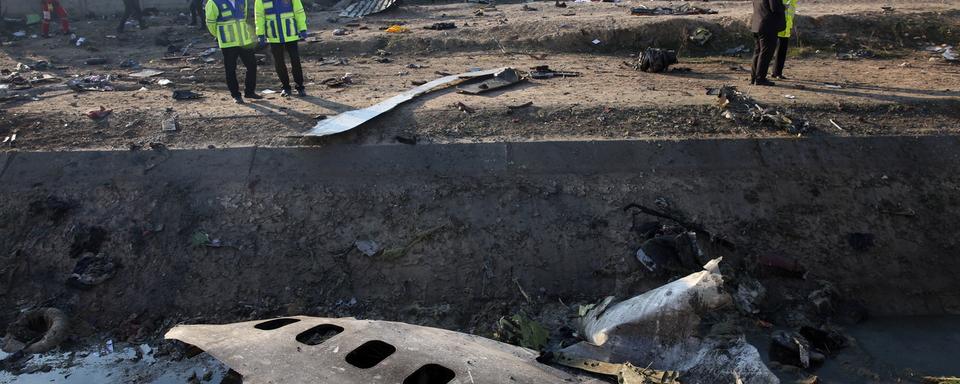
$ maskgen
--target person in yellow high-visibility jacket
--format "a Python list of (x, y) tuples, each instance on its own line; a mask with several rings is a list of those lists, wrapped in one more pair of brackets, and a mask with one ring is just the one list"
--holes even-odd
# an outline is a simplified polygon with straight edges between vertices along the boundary
[(302, 69), (298, 46), (298, 42), (307, 37), (306, 15), (301, 0), (255, 0), (255, 8), (256, 32), (261, 46), (270, 44), (277, 74), (282, 84), (281, 97), (288, 97), (291, 92), (291, 87), (284, 56), (285, 52), (289, 55), (294, 79), (299, 97), (306, 96)]
[(783, 71), (787, 54), (789, 42), (794, 24), (794, 18), (797, 6), (797, 0), (783, 0), (785, 8), (786, 24), (786, 29), (778, 33), (778, 40), (775, 64), (772, 77), (781, 80), (786, 79), (783, 75)]
[[(207, 2), (205, 12), (206, 26), (210, 33), (216, 37), (219, 46), (223, 54), (227, 85), (235, 101), (239, 104), (244, 104), (243, 98), (256, 99), (262, 99), (263, 97), (255, 93), (257, 73), (256, 60), (254, 52), (255, 43), (251, 27), (248, 23), (248, 5), (247, 0), (211, 0)], [(242, 61), (246, 69), (245, 92), (241, 98), (236, 72), (238, 59)]]

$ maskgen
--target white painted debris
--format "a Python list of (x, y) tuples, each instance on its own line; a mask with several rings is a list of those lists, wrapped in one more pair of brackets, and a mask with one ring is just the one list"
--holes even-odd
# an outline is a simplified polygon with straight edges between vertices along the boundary
[(382, 102), (367, 108), (345, 112), (320, 122), (311, 130), (303, 134), (303, 136), (316, 137), (331, 135), (347, 131), (356, 127), (376, 117), (393, 109), (399, 105), (434, 90), (439, 87), (444, 86), (467, 79), (486, 76), (491, 76), (508, 68), (499, 68), (490, 70), (473, 72), (447, 76), (429, 82), (388, 99)]

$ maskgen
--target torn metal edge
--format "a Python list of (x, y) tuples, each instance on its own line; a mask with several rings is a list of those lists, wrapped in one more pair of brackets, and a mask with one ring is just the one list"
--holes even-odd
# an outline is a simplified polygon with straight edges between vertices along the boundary
[(490, 70), (479, 71), (447, 76), (434, 80), (390, 98), (375, 105), (362, 109), (348, 111), (324, 120), (320, 122), (310, 130), (300, 135), (302, 137), (320, 137), (345, 132), (363, 124), (376, 117), (393, 109), (399, 105), (431, 91), (438, 87), (451, 84), (456, 81), (494, 75), (509, 68), (504, 67)]

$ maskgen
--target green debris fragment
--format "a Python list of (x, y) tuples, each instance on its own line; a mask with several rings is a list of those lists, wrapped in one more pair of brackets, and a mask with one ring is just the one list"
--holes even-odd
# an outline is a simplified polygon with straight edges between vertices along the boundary
[(498, 340), (523, 347), (539, 351), (546, 347), (548, 342), (550, 333), (542, 325), (526, 316), (522, 311), (510, 317), (501, 317), (497, 324), (497, 331), (494, 336)]
[(194, 233), (191, 237), (191, 242), (192, 246), (197, 247), (204, 246), (210, 244), (210, 237), (206, 232), (202, 230), (198, 230), (198, 231)]

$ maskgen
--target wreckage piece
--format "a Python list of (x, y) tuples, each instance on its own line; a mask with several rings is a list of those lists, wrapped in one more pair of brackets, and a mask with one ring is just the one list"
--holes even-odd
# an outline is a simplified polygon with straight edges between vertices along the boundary
[(556, 77), (577, 77), (581, 76), (581, 72), (563, 71), (557, 71), (552, 69), (545, 65), (541, 66), (532, 67), (530, 72), (528, 74), (530, 78), (535, 79), (548, 79)]
[(677, 64), (678, 60), (676, 51), (657, 48), (648, 48), (640, 54), (639, 59), (635, 68), (645, 72), (659, 73), (667, 70), (670, 65)]
[(590, 372), (613, 376), (616, 376), (620, 384), (679, 384), (679, 373), (675, 371), (660, 371), (647, 368), (641, 368), (634, 366), (628, 362), (621, 364), (616, 364), (600, 361), (588, 359), (581, 359), (565, 355), (561, 353), (547, 355), (546, 361)]
[(363, 109), (348, 111), (322, 121), (309, 131), (301, 135), (308, 137), (320, 137), (344, 132), (357, 127), (380, 115), (389, 111), (401, 104), (446, 85), (466, 79), (491, 76), (508, 68), (493, 69), (493, 70), (470, 72), (462, 74), (446, 76), (429, 82), (388, 99), (375, 105)]
[(28, 354), (47, 352), (55, 348), (67, 338), (69, 329), (69, 319), (61, 310), (54, 308), (40, 308), (25, 312), (7, 328), (7, 333), (3, 339), (2, 351), (10, 353), (21, 351)]
[[(619, 327), (633, 328), (640, 323), (661, 324), (660, 327), (646, 328), (655, 336), (664, 336), (663, 332), (672, 332), (674, 336), (679, 337), (686, 335), (688, 331), (696, 329), (700, 322), (700, 311), (707, 309), (717, 309), (731, 303), (732, 298), (721, 290), (723, 279), (719, 272), (720, 258), (707, 263), (703, 271), (697, 272), (663, 286), (609, 307), (599, 306), (588, 312), (580, 321), (581, 337), (593, 345), (602, 346), (610, 340), (618, 337)], [(637, 333), (631, 333), (629, 337), (635, 337)]]
[(535, 384), (578, 383), (601, 384), (598, 380), (578, 377), (536, 362), (537, 353), (531, 350), (502, 343), (474, 335), (401, 323), (343, 318), (337, 319), (298, 316), (270, 320), (221, 325), (180, 325), (170, 330), (164, 338), (179, 340), (206, 351), (242, 375), (244, 383), (335, 383), (339, 384), (400, 383), (524, 383)]
[(385, 11), (395, 5), (397, 1), (395, 0), (355, 0), (346, 7), (339, 15), (342, 17), (361, 17)]
[(477, 83), (463, 85), (457, 87), (458, 92), (475, 95), (502, 88), (518, 83), (523, 80), (517, 71), (512, 68), (506, 68), (496, 73), (495, 73), (493, 77)]
[(595, 360), (617, 364), (630, 363), (659, 370), (680, 372), (681, 380), (684, 384), (734, 382), (736, 376), (743, 384), (780, 383), (764, 364), (758, 351), (741, 336), (722, 333), (701, 335), (704, 316), (718, 314), (732, 303), (732, 297), (723, 290), (723, 277), (719, 274), (719, 258), (706, 263), (703, 271), (692, 274), (630, 299), (611, 305), (612, 299), (608, 298), (585, 313), (580, 321), (578, 335), (585, 340), (556, 352), (570, 359)]

